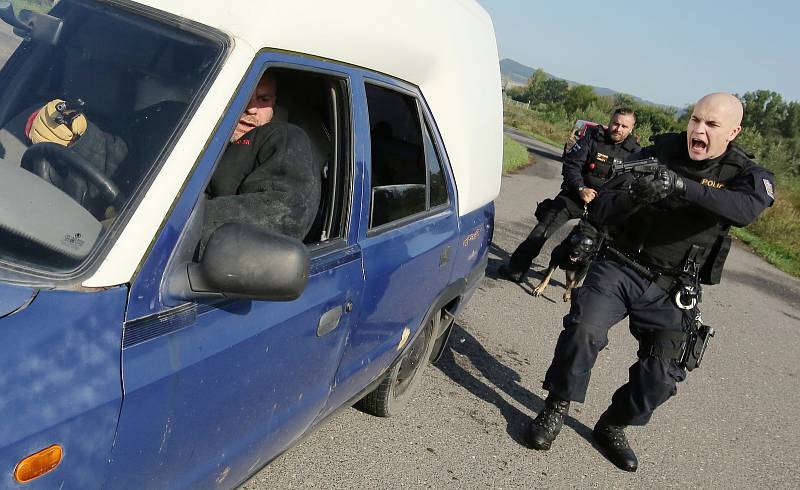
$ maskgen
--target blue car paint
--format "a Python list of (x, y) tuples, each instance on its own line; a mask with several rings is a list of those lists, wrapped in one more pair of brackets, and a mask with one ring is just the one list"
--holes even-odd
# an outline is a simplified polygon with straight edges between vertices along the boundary
[(218, 478), (231, 478), (231, 484), (245, 478), (250, 467), (263, 465), (300, 435), (310, 424), (327, 398), (344, 339), (351, 317), (344, 315), (338, 328), (323, 337), (316, 337), (317, 324), (323, 313), (346, 302), (359, 300), (357, 290), (349, 295), (353, 287), (362, 284), (360, 259), (357, 253), (350, 261), (311, 277), (302, 301), (280, 303), (238, 300), (202, 307), (193, 323), (168, 335), (147, 340), (124, 349), (125, 400), (112, 462), (110, 488), (201, 488), (213, 486)]
[(493, 237), (495, 209), (494, 203), (489, 203), (481, 208), (460, 217), (460, 233), (458, 243), (458, 251), (453, 273), (453, 277), (466, 278), (475, 278), (472, 282), (468, 281), (457, 310), (450, 312), (457, 316), (463, 309), (479, 286), (483, 275), (488, 258), (489, 248)]
[[(14, 488), (18, 485), (13, 476), (14, 469), (22, 458), (54, 444), (60, 444), (64, 450), (62, 463), (52, 472), (24, 485), (25, 489), (82, 488), (100, 488), (110, 453), (121, 404), (122, 392), (120, 382), (120, 346), (127, 287), (119, 287), (96, 292), (40, 291), (28, 306), (0, 320), (0, 421), (0, 488)], [(12, 292), (11, 286), (0, 288), (1, 302), (17, 302), (32, 290)]]
[[(390, 225), (388, 230), (368, 232), (371, 172), (370, 157), (369, 114), (365, 111), (358, 115), (356, 139), (364, 142), (365, 160), (359, 238), (364, 255), (365, 287), (364, 301), (360, 308), (358, 325), (350, 333), (336, 377), (336, 385), (325, 408), (320, 414), (320, 419), (334, 411), (383, 373), (398, 355), (404, 328), (410, 328), (412, 338), (422, 325), (423, 317), (437, 295), (449, 285), (453, 263), (451, 259), (441, 264), (441, 256), (447, 247), (452, 250), (458, 233), (457, 202), (452, 181), (452, 174), (445, 154), (442, 158), (449, 198), (449, 204), (423, 218), (415, 217)], [(378, 74), (364, 73), (365, 81), (375, 81), (405, 90), (422, 99), (418, 91), (412, 86)], [(361, 82), (353, 98), (366, 105), (366, 93)], [(426, 107), (422, 107), (426, 119), (435, 129), (435, 122)], [(438, 131), (434, 130), (434, 138), (438, 147), (443, 148)]]

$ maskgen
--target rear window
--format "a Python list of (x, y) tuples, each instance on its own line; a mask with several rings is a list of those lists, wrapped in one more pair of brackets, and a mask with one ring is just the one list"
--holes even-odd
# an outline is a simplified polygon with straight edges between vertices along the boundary
[(371, 204), (370, 227), (374, 228), (446, 205), (449, 201), (441, 159), (436, 149), (429, 127), (423, 122), (416, 98), (402, 92), (374, 84), (366, 84), (371, 136)]

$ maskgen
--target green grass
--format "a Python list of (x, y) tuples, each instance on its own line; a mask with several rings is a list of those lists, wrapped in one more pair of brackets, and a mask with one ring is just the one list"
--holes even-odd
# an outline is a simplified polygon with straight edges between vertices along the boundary
[(46, 13), (52, 8), (53, 4), (53, 0), (11, 0), (12, 7), (15, 13), (19, 13), (20, 10), (24, 9)]
[(755, 253), (762, 257), (768, 262), (774, 265), (779, 269), (796, 277), (800, 277), (800, 254), (796, 251), (790, 250), (779, 244), (769, 242), (769, 241), (750, 232), (746, 229), (738, 228), (732, 228), (732, 234), (751, 247)]
[(569, 135), (572, 128), (572, 122), (565, 122), (562, 124), (555, 124), (535, 116), (536, 112), (523, 108), (504, 104), (504, 124), (513, 127), (518, 130), (545, 143), (552, 145), (558, 148), (562, 148)]
[(733, 234), (744, 242), (751, 246), (755, 252), (780, 269), (795, 276), (800, 278), (800, 211), (795, 203), (800, 199), (800, 194), (794, 186), (790, 185), (782, 187), (779, 183), (775, 203), (754, 223), (744, 229), (733, 229)]
[(528, 163), (528, 153), (526, 148), (506, 135), (504, 135), (503, 146), (503, 171), (508, 172), (516, 170), (527, 165)]

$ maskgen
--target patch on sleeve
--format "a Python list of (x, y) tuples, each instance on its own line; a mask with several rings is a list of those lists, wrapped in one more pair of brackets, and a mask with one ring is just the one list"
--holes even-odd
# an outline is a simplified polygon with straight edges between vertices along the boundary
[(568, 153), (573, 153), (578, 151), (582, 148), (581, 147), (579, 143), (575, 143)]
[(774, 200), (775, 199), (774, 194), (774, 190), (773, 185), (768, 179), (764, 178), (763, 182), (767, 195)]

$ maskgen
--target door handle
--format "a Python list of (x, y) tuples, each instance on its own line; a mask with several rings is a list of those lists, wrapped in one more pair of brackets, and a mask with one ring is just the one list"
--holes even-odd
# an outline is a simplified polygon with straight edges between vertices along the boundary
[(317, 336), (319, 337), (323, 336), (337, 328), (342, 315), (343, 310), (341, 305), (338, 305), (324, 313), (320, 319), (317, 331)]

